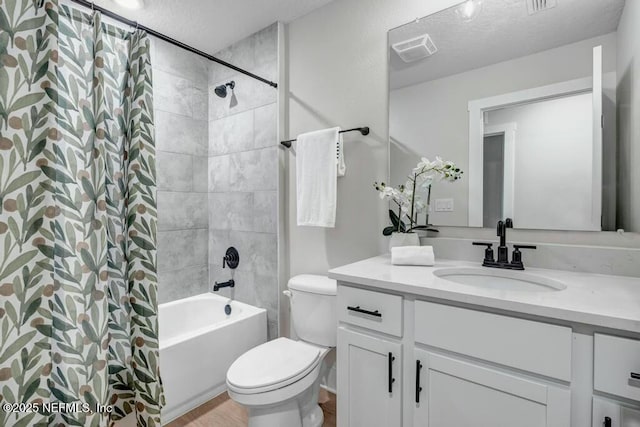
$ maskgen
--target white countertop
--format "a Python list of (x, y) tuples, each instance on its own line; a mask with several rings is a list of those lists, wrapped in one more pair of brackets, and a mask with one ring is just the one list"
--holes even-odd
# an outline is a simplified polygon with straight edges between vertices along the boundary
[(437, 277), (432, 273), (439, 268), (448, 267), (480, 267), (479, 263), (438, 259), (434, 267), (414, 266), (395, 266), (391, 264), (390, 255), (383, 255), (329, 270), (329, 277), (339, 281), (352, 283), (384, 291), (390, 291), (509, 311), (607, 328), (640, 333), (640, 278), (626, 277), (533, 268), (527, 268), (525, 273), (543, 276), (564, 282), (568, 288), (560, 291), (550, 291), (536, 292), (495, 290), (460, 284)]

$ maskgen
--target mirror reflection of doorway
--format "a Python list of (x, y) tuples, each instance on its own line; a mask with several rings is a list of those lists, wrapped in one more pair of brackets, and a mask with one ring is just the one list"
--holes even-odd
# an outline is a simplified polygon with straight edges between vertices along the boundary
[(505, 147), (505, 137), (504, 133), (484, 135), (483, 152), (483, 227), (489, 228), (494, 227), (499, 220), (503, 219), (504, 205), (503, 207), (504, 195)]

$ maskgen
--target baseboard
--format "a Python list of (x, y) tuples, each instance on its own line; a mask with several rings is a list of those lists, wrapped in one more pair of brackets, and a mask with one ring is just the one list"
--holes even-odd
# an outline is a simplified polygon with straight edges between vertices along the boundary
[(321, 385), (320, 387), (325, 390), (332, 393), (337, 395), (336, 390), (330, 387), (325, 385)]

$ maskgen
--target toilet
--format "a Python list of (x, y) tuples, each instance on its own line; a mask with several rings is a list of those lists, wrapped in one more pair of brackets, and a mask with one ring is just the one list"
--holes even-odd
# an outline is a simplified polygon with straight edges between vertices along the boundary
[(326, 372), (324, 360), (326, 356), (336, 345), (337, 320), (336, 313), (336, 281), (325, 276), (313, 275), (301, 275), (291, 278), (288, 284), (288, 290), (283, 292), (290, 298), (292, 325), (299, 339), (279, 338), (253, 348), (236, 359), (227, 372), (226, 381), (230, 398), (248, 409), (249, 427), (320, 427), (323, 422), (323, 414), (318, 402), (320, 383)]

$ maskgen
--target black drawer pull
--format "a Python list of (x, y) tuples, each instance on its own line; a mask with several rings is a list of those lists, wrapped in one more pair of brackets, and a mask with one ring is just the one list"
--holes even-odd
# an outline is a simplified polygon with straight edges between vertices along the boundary
[(415, 401), (416, 403), (420, 403), (420, 392), (422, 391), (422, 387), (420, 385), (420, 374), (422, 367), (422, 363), (418, 360), (416, 360), (416, 378)]
[(609, 417), (605, 417), (604, 419), (603, 426), (606, 427), (612, 427), (612, 419)]
[(393, 362), (395, 359), (391, 351), (388, 354), (388, 392), (392, 394), (393, 388), (393, 383), (395, 382), (395, 378), (393, 378)]
[(630, 378), (638, 380), (640, 380), (640, 373), (631, 372), (630, 374)]
[(372, 316), (381, 318), (382, 314), (377, 310), (373, 311), (363, 309), (359, 306), (349, 306), (348, 305), (347, 310), (356, 312)]

